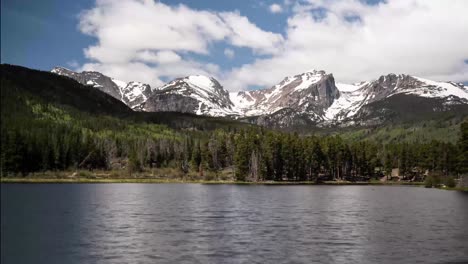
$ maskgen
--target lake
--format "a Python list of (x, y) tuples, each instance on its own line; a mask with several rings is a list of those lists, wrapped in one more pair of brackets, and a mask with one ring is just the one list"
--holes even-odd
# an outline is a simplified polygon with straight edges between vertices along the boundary
[(403, 186), (286, 186), (175, 184), (1, 184), (1, 263), (242, 263), (468, 263), (468, 193)]

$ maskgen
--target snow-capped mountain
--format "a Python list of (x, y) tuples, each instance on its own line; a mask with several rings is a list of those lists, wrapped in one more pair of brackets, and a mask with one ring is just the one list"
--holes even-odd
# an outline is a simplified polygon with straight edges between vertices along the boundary
[(272, 114), (281, 110), (290, 109), (299, 114), (307, 115), (312, 119), (318, 121), (322, 119), (326, 109), (338, 98), (340, 97), (340, 93), (335, 84), (334, 79), (332, 74), (328, 74), (324, 71), (311, 70), (307, 72), (293, 76), (286, 77), (278, 84), (268, 89), (235, 93), (231, 93), (231, 99), (237, 103), (237, 108), (244, 116), (260, 116)]
[[(360, 125), (383, 123), (390, 117), (396, 119), (405, 114), (401, 109), (410, 109), (406, 106), (418, 101), (424, 111), (429, 112), (451, 111), (458, 105), (468, 106), (468, 87), (451, 82), (437, 82), (405, 74), (390, 74), (382, 76), (375, 80), (352, 84), (335, 83), (333, 76), (322, 71), (311, 71), (286, 78), (278, 84), (268, 89), (235, 93), (231, 93), (231, 98), (244, 117), (250, 122), (271, 127), (287, 128), (285, 127), (314, 125), (323, 126), (338, 125), (345, 126), (360, 124)], [(410, 100), (407, 98), (421, 98)], [(412, 112), (419, 112), (413, 108)]]
[(120, 100), (126, 104), (132, 109), (144, 102), (151, 93), (152, 91), (150, 85), (137, 82), (131, 82), (127, 83), (107, 76), (99, 72), (89, 71), (84, 71), (80, 73), (61, 67), (56, 67), (50, 72), (60, 75), (69, 77), (85, 85), (90, 85)]
[[(413, 95), (425, 98), (439, 98), (445, 100), (447, 104), (468, 104), (468, 87), (451, 82), (437, 82), (413, 76), (401, 74), (389, 74), (380, 77), (376, 80), (369, 82), (364, 82), (354, 85), (354, 89), (349, 86), (343, 87), (349, 91), (342, 91), (340, 96), (326, 111), (325, 117), (329, 121), (334, 122), (353, 118), (361, 109), (364, 106), (375, 102), (382, 101), (398, 94), (405, 95)], [(340, 84), (337, 88), (340, 89)]]
[(158, 111), (171, 111), (213, 116), (228, 116), (239, 115), (229, 97), (229, 93), (222, 87), (215, 78), (198, 75), (190, 76), (176, 79), (160, 87), (153, 89), (147, 84), (132, 81), (128, 83), (103, 75), (102, 73), (85, 71), (80, 73), (61, 67), (56, 67), (50, 72), (60, 75), (69, 77), (83, 84), (92, 86), (122, 101), (134, 110), (155, 112)]
[(194, 75), (176, 79), (157, 89), (139, 108), (144, 111), (154, 112), (161, 111), (169, 111), (189, 113), (194, 113), (198, 115), (221, 116), (231, 116), (239, 114), (234, 107), (233, 103), (230, 99), (229, 94), (220, 84), (215, 78), (199, 75)]
[(405, 74), (389, 74), (370, 81), (353, 84), (336, 83), (332, 74), (328, 74), (324, 71), (312, 70), (285, 78), (279, 83), (267, 89), (229, 93), (223, 87), (215, 78), (198, 75), (179, 78), (153, 90), (149, 85), (137, 82), (125, 83), (96, 72), (86, 72), (78, 73), (62, 68), (54, 68), (52, 72), (72, 78), (83, 84), (90, 85), (109, 94), (125, 103), (134, 110), (153, 112), (165, 111), (189, 113), (200, 115), (228, 117), (270, 127), (288, 127), (314, 125), (322, 126), (337, 125), (343, 126), (383, 122), (390, 116), (394, 117), (409, 105), (415, 107), (412, 102), (418, 102), (426, 112), (449, 111), (459, 104), (468, 107), (468, 86), (451, 82), (437, 82)]

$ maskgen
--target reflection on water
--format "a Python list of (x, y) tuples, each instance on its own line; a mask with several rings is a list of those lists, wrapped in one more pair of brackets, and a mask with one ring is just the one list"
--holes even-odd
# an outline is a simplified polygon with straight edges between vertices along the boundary
[(358, 186), (261, 186), (174, 184), (121, 184), (23, 185), (1, 184), (1, 263), (8, 263), (314, 263), (440, 263), (468, 261), (468, 195), (464, 193), (412, 187)]

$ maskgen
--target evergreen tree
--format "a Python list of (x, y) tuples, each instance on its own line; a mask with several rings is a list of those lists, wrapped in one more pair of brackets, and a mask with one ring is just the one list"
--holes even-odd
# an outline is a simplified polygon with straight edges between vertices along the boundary
[(459, 162), (458, 171), (463, 174), (464, 173), (468, 173), (468, 121), (467, 123), (466, 121), (461, 124), (460, 129), (460, 133), (461, 135), (458, 142), (459, 154)]

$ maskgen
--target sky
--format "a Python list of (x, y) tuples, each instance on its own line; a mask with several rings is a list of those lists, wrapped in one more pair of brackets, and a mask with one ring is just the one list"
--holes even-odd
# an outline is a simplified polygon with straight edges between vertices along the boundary
[(337, 82), (351, 83), (374, 79), (389, 73), (403, 73), (440, 81), (468, 82), (468, 1), (458, 0), (415, 0), (239, 0), (233, 1), (187, 0), (180, 1), (172, 0), (1, 0), (1, 62), (20, 65), (41, 70), (49, 70), (58, 65), (78, 71), (95, 70), (124, 81), (141, 81), (156, 87), (174, 78), (197, 74), (213, 76), (229, 91), (254, 89), (272, 86), (287, 76), (301, 73), (312, 69), (323, 70), (333, 74)]

